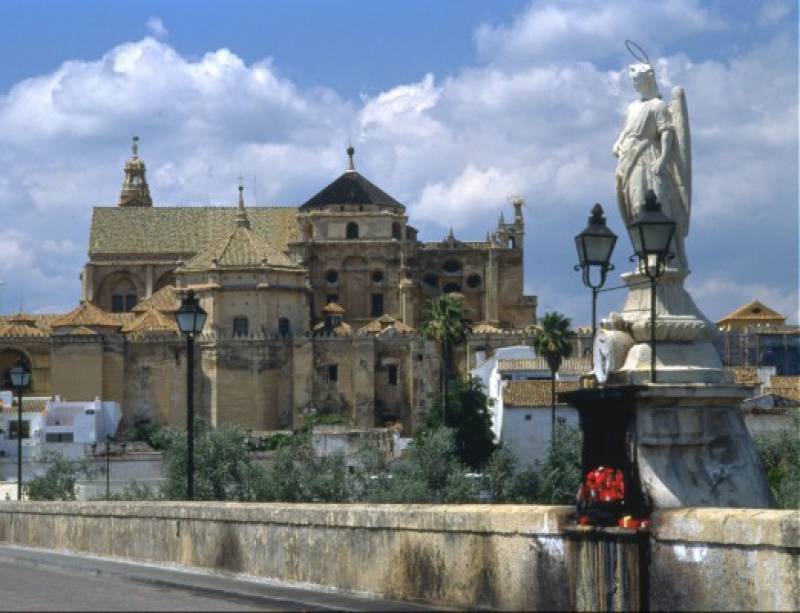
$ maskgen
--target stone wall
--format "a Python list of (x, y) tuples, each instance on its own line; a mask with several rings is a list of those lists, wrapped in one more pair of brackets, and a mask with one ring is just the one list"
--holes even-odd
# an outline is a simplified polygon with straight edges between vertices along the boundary
[[(517, 610), (566, 609), (591, 606), (592, 578), (599, 575), (586, 569), (596, 557), (586, 550), (605, 537), (597, 532), (590, 539), (568, 528), (571, 508), (509, 505), (365, 505), (194, 503), (0, 502), (0, 542), (26, 546), (59, 549), (158, 563), (170, 563), (380, 595), (397, 599), (419, 600), (460, 607), (475, 606)], [(653, 610), (689, 610), (800, 609), (800, 518), (796, 512), (738, 509), (684, 509), (658, 512), (649, 546), (650, 563), (631, 568), (641, 558), (628, 555), (613, 558), (629, 566), (606, 575), (624, 578), (624, 586), (638, 585)]]

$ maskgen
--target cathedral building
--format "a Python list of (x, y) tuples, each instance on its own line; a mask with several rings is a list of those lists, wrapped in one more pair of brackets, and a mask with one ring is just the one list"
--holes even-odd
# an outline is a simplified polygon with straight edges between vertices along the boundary
[(34, 393), (78, 400), (96, 398), (121, 402), (125, 422), (148, 420), (179, 425), (185, 417), (185, 344), (178, 334), (173, 315), (185, 293), (192, 289), (209, 315), (204, 332), (197, 342), (196, 410), (214, 424), (232, 422), (257, 431), (297, 427), (310, 412), (341, 414), (357, 428), (399, 422), (408, 433), (422, 420), (438, 387), (440, 362), (438, 347), (417, 333), (427, 300), (442, 293), (462, 293), (473, 330), (460, 355), (462, 371), (469, 368), (469, 355), (527, 341), (528, 327), (536, 322), (536, 297), (523, 295), (523, 202), (513, 199), (513, 223), (503, 220), (484, 242), (457, 241), (452, 231), (440, 242), (420, 242), (403, 205), (356, 171), (353, 147), (348, 148), (346, 172), (298, 207), (247, 206), (241, 185), (236, 206), (154, 206), (146, 178), (146, 168), (135, 138), (117, 206), (94, 208), (80, 306), (66, 314), (0, 317), (0, 373), (4, 373), (20, 356), (33, 368)]

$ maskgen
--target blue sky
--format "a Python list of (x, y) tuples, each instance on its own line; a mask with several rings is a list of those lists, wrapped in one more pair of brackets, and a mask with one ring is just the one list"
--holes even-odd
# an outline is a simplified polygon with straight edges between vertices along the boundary
[[(462, 239), (481, 239), (514, 193), (526, 198), (526, 291), (540, 295), (540, 311), (559, 309), (581, 324), (589, 322), (589, 297), (574, 271), (573, 235), (582, 228), (593, 202), (603, 202), (615, 232), (625, 233), (614, 201), (612, 145), (633, 92), (626, 78), (625, 38), (635, 38), (651, 55), (665, 96), (675, 84), (686, 88), (694, 142), (695, 201), (688, 250), (692, 274), (688, 284), (700, 307), (713, 319), (755, 297), (796, 319), (798, 275), (798, 40), (796, 4), (782, 1), (584, 1), (318, 2), (295, 0), (264, 2), (34, 2), (0, 3), (0, 52), (6, 60), (0, 78), (0, 268), (0, 310), (63, 311), (77, 303), (79, 271), (85, 261), (91, 206), (115, 202), (131, 134), (138, 133), (156, 204), (223, 204), (233, 202), (237, 175), (245, 175), (249, 198), (263, 204), (299, 204), (344, 170), (344, 146), (351, 137), (357, 149), (357, 166), (366, 176), (405, 203), (424, 240), (439, 239), (451, 225)], [(614, 257), (619, 272), (627, 269), (630, 245), (624, 236)], [(600, 313), (621, 307), (622, 291), (602, 296)]]

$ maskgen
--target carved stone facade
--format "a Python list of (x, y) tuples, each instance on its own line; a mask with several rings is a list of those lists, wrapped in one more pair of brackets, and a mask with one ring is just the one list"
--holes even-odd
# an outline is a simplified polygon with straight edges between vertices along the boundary
[(241, 186), (238, 207), (153, 206), (135, 143), (117, 207), (95, 207), (89, 241), (89, 260), (82, 275), (82, 304), (68, 315), (30, 317), (22, 334), (12, 318), (0, 318), (0, 368), (20, 355), (34, 367), (34, 392), (78, 400), (97, 397), (121, 402), (126, 423), (142, 419), (179, 425), (185, 420), (185, 342), (178, 336), (173, 316), (182, 296), (192, 289), (209, 315), (203, 336), (199, 337), (195, 395), (198, 412), (213, 423), (234, 422), (257, 431), (295, 427), (311, 412), (338, 413), (358, 428), (397, 422), (409, 433), (421, 422), (438, 387), (440, 360), (437, 346), (416, 333), (427, 300), (441, 293), (463, 293), (474, 330), (460, 358), (466, 371), (469, 352), (525, 342), (528, 326), (536, 322), (536, 297), (523, 295), (523, 202), (513, 201), (514, 222), (502, 220), (485, 242), (462, 242), (451, 233), (440, 242), (420, 242), (405, 213), (405, 207), (354, 170), (352, 148), (347, 171), (300, 207), (246, 207)]

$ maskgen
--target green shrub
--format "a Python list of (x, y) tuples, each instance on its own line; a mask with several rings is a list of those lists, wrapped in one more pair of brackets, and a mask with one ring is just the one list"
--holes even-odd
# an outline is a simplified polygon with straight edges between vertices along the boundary
[(158, 434), (162, 427), (148, 420), (137, 420), (127, 431), (127, 439), (130, 441), (139, 441), (144, 442), (154, 449), (162, 449), (158, 446), (160, 440)]
[(90, 467), (88, 462), (83, 459), (74, 460), (66, 458), (59, 452), (51, 451), (45, 451), (40, 459), (49, 465), (44, 475), (32, 479), (24, 488), (27, 497), (32, 500), (75, 500), (75, 485), (78, 479), (90, 476)]
[(489, 495), (492, 502), (503, 503), (530, 503), (537, 501), (538, 489), (538, 477), (532, 466), (520, 467), (514, 453), (508, 448), (500, 446), (492, 455), (486, 465), (483, 474), (483, 487)]
[(795, 410), (792, 415), (792, 427), (778, 432), (758, 435), (754, 437), (754, 443), (759, 454), (770, 486), (779, 509), (800, 509), (800, 411)]
[(557, 420), (553, 438), (554, 443), (550, 448), (546, 459), (538, 472), (539, 484), (536, 502), (543, 504), (574, 504), (579, 486), (582, 478), (580, 469), (581, 455), (581, 434), (579, 429)]

